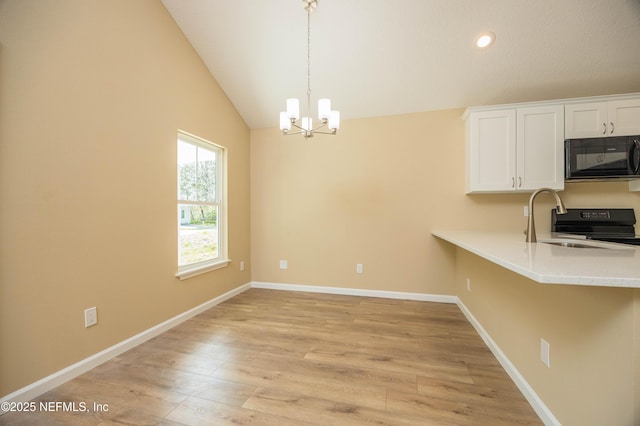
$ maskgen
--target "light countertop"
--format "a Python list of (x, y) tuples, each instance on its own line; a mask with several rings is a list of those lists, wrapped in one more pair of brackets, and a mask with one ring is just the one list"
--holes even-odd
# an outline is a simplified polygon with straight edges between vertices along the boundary
[(558, 246), (543, 243), (544, 239), (549, 239), (549, 235), (538, 235), (538, 243), (526, 243), (524, 234), (489, 231), (432, 231), (433, 235), (530, 279), (543, 284), (563, 284), (593, 286), (640, 288), (640, 247), (627, 245), (600, 243), (615, 249), (601, 248), (578, 248)]

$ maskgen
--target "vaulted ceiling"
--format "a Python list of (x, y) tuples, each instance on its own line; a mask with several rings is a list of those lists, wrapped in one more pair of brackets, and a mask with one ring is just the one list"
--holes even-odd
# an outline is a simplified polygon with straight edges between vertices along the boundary
[[(631, 92), (640, 92), (640, 0), (318, 0), (318, 9), (311, 14), (311, 104), (321, 97), (329, 97), (344, 119), (380, 116), (460, 107)], [(288, 97), (307, 98), (307, 15), (300, 0), (161, 0), (250, 128), (277, 127), (279, 115)], [(478, 50), (473, 41), (484, 30), (496, 33), (496, 42), (486, 50)]]

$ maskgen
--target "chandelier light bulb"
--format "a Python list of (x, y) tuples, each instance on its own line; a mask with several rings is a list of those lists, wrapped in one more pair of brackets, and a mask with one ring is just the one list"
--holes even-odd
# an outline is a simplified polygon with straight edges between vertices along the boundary
[(285, 111), (281, 112), (280, 113), (280, 130), (286, 133), (286, 132), (290, 131), (291, 127), (291, 121), (289, 117), (289, 114)]
[(333, 110), (332, 112), (331, 110), (328, 120), (328, 125), (329, 129), (335, 132), (335, 131), (339, 129), (340, 125), (340, 112), (338, 111)]

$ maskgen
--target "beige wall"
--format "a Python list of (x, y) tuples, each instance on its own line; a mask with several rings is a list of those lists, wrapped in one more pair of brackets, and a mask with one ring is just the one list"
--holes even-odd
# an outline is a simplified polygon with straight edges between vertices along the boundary
[[(540, 285), (487, 263), (429, 235), (434, 229), (489, 229), (519, 231), (527, 228), (523, 210), (530, 194), (464, 195), (464, 124), (461, 119), (462, 109), (345, 121), (338, 136), (319, 136), (307, 141), (298, 136), (281, 136), (276, 128), (251, 132), (252, 216), (252, 280), (257, 281), (438, 294), (458, 295), (564, 425), (609, 424), (606, 419), (616, 419), (615, 424), (633, 424), (634, 406), (640, 406), (639, 349), (640, 312), (638, 290)], [(627, 183), (568, 184), (562, 196), (568, 207), (632, 207), (640, 214), (640, 193), (629, 193)], [(549, 229), (553, 197), (542, 195), (536, 201), (536, 220), (539, 233)], [(539, 360), (541, 336), (551, 343), (552, 369), (547, 369)], [(279, 259), (289, 260), (289, 270), (279, 270)], [(355, 263), (364, 263), (364, 275), (355, 274)], [(466, 292), (466, 277), (472, 278), (473, 293)]]
[[(634, 425), (634, 408), (640, 402), (634, 392), (633, 364), (634, 360), (634, 323), (637, 324), (637, 314), (633, 307), (634, 289), (539, 284), (460, 249), (457, 253), (456, 289), (459, 297), (552, 412), (563, 425)], [(542, 337), (550, 344), (551, 367), (547, 368), (540, 360), (540, 341)], [(471, 293), (466, 290), (466, 278), (471, 280)]]
[[(249, 130), (159, 1), (149, 0), (70, 1), (66, 0), (0, 1), (0, 397), (14, 391), (251, 280), (248, 272), (239, 272), (238, 260), (250, 261), (249, 206)], [(176, 182), (176, 136), (179, 128), (229, 148), (229, 245), (231, 266), (181, 282), (174, 275), (177, 269)], [(99, 325), (84, 329), (83, 310), (94, 305), (98, 310)]]
[[(464, 128), (461, 118), (463, 109), (346, 121), (336, 136), (320, 135), (305, 141), (301, 136), (282, 136), (276, 128), (251, 131), (252, 219), (252, 280), (257, 281), (438, 294), (453, 294), (453, 249), (429, 235), (433, 229), (486, 226), (494, 228), (525, 226), (520, 205), (527, 201), (524, 195), (511, 196), (469, 197), (464, 195)], [(288, 259), (289, 270), (279, 270), (280, 259)], [(356, 274), (356, 263), (363, 263), (364, 274)]]

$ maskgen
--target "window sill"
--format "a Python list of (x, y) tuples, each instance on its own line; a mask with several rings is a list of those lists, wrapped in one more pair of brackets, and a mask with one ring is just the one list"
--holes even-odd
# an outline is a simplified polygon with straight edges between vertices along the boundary
[(192, 267), (188, 267), (184, 269), (177, 272), (175, 276), (181, 280), (183, 280), (202, 274), (218, 269), (222, 268), (227, 266), (231, 261), (229, 258), (224, 260), (220, 260), (213, 263), (209, 263)]

